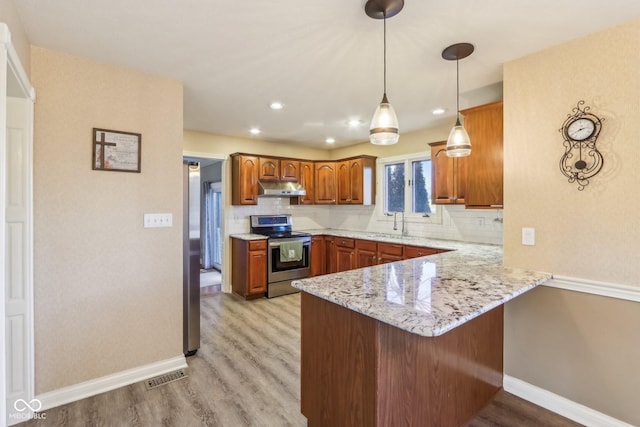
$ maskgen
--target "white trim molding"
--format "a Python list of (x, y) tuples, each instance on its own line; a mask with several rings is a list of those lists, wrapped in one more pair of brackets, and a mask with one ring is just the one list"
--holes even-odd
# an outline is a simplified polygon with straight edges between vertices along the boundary
[(81, 383), (37, 395), (36, 397), (42, 404), (42, 411), (89, 397), (138, 382), (179, 369), (187, 368), (187, 363), (183, 354), (174, 358), (164, 360), (91, 380)]
[(518, 379), (505, 374), (503, 378), (503, 386), (504, 390), (517, 396), (588, 427), (633, 427), (633, 425), (624, 422), (553, 393)]
[(640, 287), (588, 280), (554, 275), (552, 279), (545, 283), (544, 286), (552, 287), (603, 296), (636, 302), (640, 302)]

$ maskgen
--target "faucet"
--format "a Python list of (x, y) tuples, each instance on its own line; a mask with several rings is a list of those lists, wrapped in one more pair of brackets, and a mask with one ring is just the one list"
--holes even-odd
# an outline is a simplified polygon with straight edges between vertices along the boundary
[[(393, 212), (394, 221), (393, 226), (393, 230), (396, 231), (398, 230), (397, 223), (397, 214), (400, 213), (401, 215), (401, 224), (402, 228), (401, 233), (402, 236), (408, 235), (408, 231), (406, 227), (406, 223), (404, 211), (399, 211), (401, 212)], [(392, 214), (388, 214), (389, 216)]]

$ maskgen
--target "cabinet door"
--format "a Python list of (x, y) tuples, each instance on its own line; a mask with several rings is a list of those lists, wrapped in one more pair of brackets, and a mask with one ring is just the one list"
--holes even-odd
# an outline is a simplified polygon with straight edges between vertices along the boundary
[(301, 162), (296, 160), (280, 159), (280, 181), (289, 182), (298, 182), (300, 179), (300, 166)]
[(260, 168), (259, 179), (265, 181), (279, 181), (280, 177), (280, 160), (271, 158), (266, 158), (260, 157)]
[(325, 236), (325, 250), (326, 272), (328, 274), (337, 272), (337, 261), (336, 263), (337, 258), (335, 242), (335, 238), (331, 236)]
[(249, 251), (248, 280), (248, 293), (251, 294), (262, 293), (266, 292), (267, 282), (267, 255), (265, 251)]
[(299, 196), (298, 203), (300, 204), (309, 205), (314, 203), (314, 162), (300, 162), (300, 178), (299, 182), (306, 191), (306, 196)]
[[(369, 173), (365, 171), (365, 163), (367, 159), (353, 159), (346, 161), (337, 162), (338, 200), (338, 204), (374, 204), (374, 183), (375, 177), (373, 173), (373, 161), (371, 161), (368, 169)], [(365, 187), (365, 180), (367, 185)]]
[(336, 266), (337, 272), (341, 272), (350, 270), (356, 268), (355, 259), (355, 249), (352, 248), (336, 246)]
[(336, 195), (337, 191), (336, 180), (337, 176), (336, 171), (336, 162), (317, 162), (315, 165), (315, 204), (336, 204)]
[(351, 204), (351, 188), (350, 165), (350, 161), (342, 161), (337, 163), (337, 176), (338, 188), (337, 195), (338, 204)]
[(311, 272), (311, 276), (316, 276), (325, 274), (326, 264), (325, 257), (326, 259), (325, 241), (324, 236), (312, 236), (311, 245), (310, 264)]
[(454, 158), (446, 156), (446, 141), (430, 144), (431, 148), (432, 174), (432, 202), (435, 204), (465, 204), (465, 192), (467, 177), (467, 168), (466, 157), (460, 158)]
[(232, 168), (233, 181), (232, 186), (232, 205), (256, 205), (258, 198), (258, 189), (259, 161), (258, 157), (242, 155), (237, 155), (233, 157)]
[(404, 246), (399, 244), (385, 243), (379, 242), (377, 246), (378, 258), (378, 263), (381, 264), (398, 261), (404, 259)]
[(474, 208), (503, 207), (503, 102), (497, 102), (461, 111), (464, 116), (464, 125), (469, 135), (472, 146), (472, 152), (467, 161), (468, 174), (467, 179), (467, 192), (465, 200), (467, 207)]

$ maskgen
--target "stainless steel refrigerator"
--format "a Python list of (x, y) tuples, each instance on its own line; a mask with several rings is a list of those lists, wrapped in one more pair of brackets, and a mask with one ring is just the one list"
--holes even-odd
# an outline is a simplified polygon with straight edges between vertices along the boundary
[(200, 179), (200, 167), (199, 163), (183, 161), (183, 339), (184, 355), (189, 356), (194, 355), (200, 346), (200, 196), (201, 192)]

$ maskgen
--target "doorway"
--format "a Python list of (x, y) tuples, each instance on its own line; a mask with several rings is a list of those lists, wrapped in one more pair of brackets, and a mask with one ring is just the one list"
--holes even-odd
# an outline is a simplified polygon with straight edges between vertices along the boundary
[(209, 155), (202, 153), (190, 153), (184, 152), (184, 160), (200, 163), (200, 185), (201, 189), (200, 206), (200, 238), (201, 245), (200, 296), (207, 296), (214, 295), (222, 292), (224, 248), (224, 219), (223, 212), (224, 208), (223, 175), (224, 156)]

